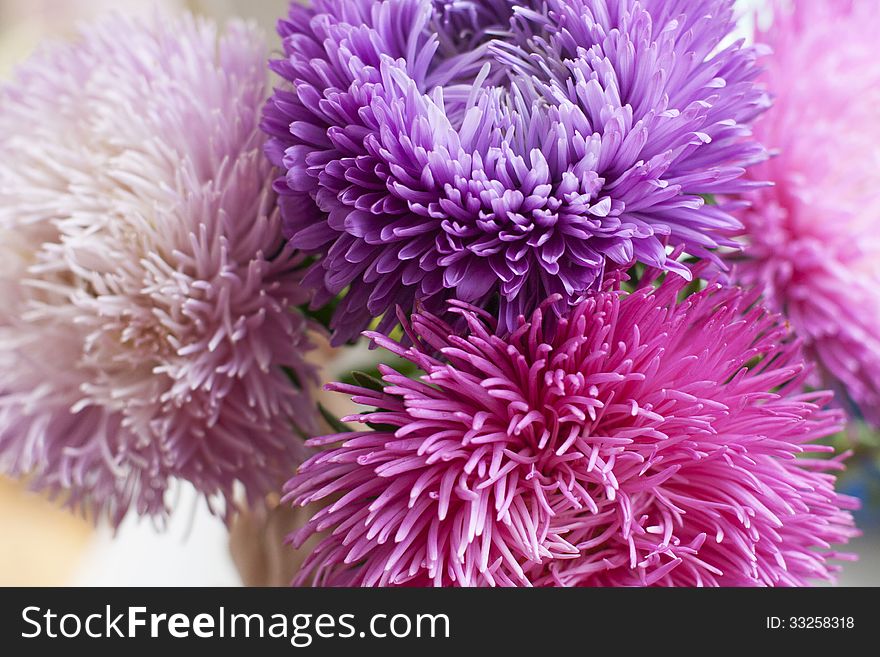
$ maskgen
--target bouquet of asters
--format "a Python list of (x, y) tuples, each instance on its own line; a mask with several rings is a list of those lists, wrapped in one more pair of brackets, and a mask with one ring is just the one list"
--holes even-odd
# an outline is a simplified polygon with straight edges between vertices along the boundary
[[(314, 0), (292, 3), (271, 46), (254, 27), (236, 20), (223, 27), (190, 16), (110, 17), (83, 27), (75, 40), (41, 49), (0, 89), (0, 467), (93, 519), (117, 525), (129, 514), (165, 519), (178, 481), (190, 482), (227, 522), (274, 499), (305, 510), (287, 542), (309, 548), (293, 583), (324, 586), (801, 586), (836, 577), (859, 501), (837, 490), (849, 455), (867, 448), (853, 438), (880, 424), (880, 168), (880, 122), (874, 115), (880, 77), (870, 46), (880, 19), (856, 0), (809, 0), (774, 4), (773, 24), (738, 42), (733, 0)], [(355, 366), (328, 383), (319, 361), (332, 353)], [(828, 46), (832, 20), (846, 23), (847, 40)]]

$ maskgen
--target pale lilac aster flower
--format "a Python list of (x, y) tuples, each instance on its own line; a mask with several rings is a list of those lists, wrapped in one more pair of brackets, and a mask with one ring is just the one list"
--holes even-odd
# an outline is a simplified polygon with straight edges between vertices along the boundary
[(756, 295), (714, 284), (678, 303), (684, 280), (672, 275), (656, 291), (649, 285), (633, 293), (602, 292), (582, 302), (556, 322), (545, 307), (519, 322), (512, 334), (499, 338), (488, 315), (453, 302), (470, 330), (461, 338), (433, 314), (416, 314), (407, 328), (412, 346), (405, 347), (377, 333), (368, 334), (386, 349), (416, 364), (426, 373), (417, 381), (382, 366), (382, 385), (371, 389), (340, 384), (331, 387), (376, 410), (345, 419), (371, 424), (371, 429), (312, 439), (311, 446), (327, 448), (306, 462), (286, 487), (287, 500), (303, 505), (324, 499), (326, 506), (290, 539), (298, 546), (314, 533), (326, 532), (295, 582), (321, 585), (552, 586), (635, 585), (801, 585), (834, 577), (834, 545), (856, 534), (850, 512), (857, 502), (834, 491), (839, 460), (803, 456), (831, 449), (813, 442), (840, 429), (841, 413), (826, 408), (830, 393), (802, 391), (807, 371), (798, 346), (779, 319), (756, 304)]
[(74, 43), (47, 49), (23, 65), (12, 83), (0, 90), (0, 464), (7, 474), (28, 476), (35, 487), (59, 493), (70, 505), (119, 522), (128, 510), (161, 517), (168, 509), (166, 491), (175, 479), (188, 480), (226, 515), (238, 481), (252, 502), (274, 488), (303, 456), (302, 442), (292, 428), (315, 429), (309, 394), (291, 385), (288, 374), (306, 386), (313, 374), (303, 358), (308, 345), (305, 320), (290, 308), (307, 300), (296, 273), (298, 260), (284, 241), (258, 122), (266, 95), (265, 44), (258, 30), (234, 22), (221, 34), (208, 22), (157, 16), (143, 22), (114, 17), (82, 30)]
[(763, 151), (750, 137), (749, 122), (766, 107), (766, 95), (753, 84), (755, 51), (738, 43), (721, 45), (734, 26), (731, 0), (314, 0), (309, 8), (294, 2), (279, 26), (285, 54), (272, 67), (288, 84), (275, 91), (262, 123), (269, 136), (268, 156), (286, 174), (276, 182), (286, 228), (295, 246), (319, 256), (306, 281), (317, 288), (316, 306), (344, 293), (332, 323), (337, 343), (355, 337), (373, 318), (386, 314), (378, 329), (387, 333), (397, 321), (391, 309), (421, 306), (439, 313), (450, 296), (477, 305), (496, 304), (504, 327), (554, 293), (572, 304), (600, 286), (606, 269), (624, 267), (636, 261), (687, 275), (687, 270), (667, 256), (671, 247), (682, 245), (693, 255), (705, 257), (740, 227), (725, 205), (707, 205), (701, 195), (744, 190), (743, 168), (762, 156)]
[(877, 57), (877, 35), (880, 30), (880, 15), (872, 3), (843, 0), (798, 0), (790, 10), (779, 3), (772, 26), (757, 37), (771, 44), (774, 54), (765, 61), (764, 83), (776, 96), (775, 107), (755, 128), (776, 156), (753, 171), (755, 177), (772, 181), (776, 186), (752, 193), (750, 209), (741, 215), (747, 230), (745, 260), (735, 268), (740, 283), (762, 287), (771, 306), (786, 315), (806, 343), (810, 356), (819, 362), (824, 386), (830, 386), (852, 414), (880, 427), (880, 113), (880, 64)]

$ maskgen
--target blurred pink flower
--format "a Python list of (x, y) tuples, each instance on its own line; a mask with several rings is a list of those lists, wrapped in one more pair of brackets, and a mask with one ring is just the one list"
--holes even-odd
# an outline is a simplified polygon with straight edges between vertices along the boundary
[(30, 476), (34, 486), (62, 494), (70, 506), (106, 515), (117, 524), (131, 507), (138, 514), (163, 515), (169, 508), (165, 493), (175, 479), (187, 479), (226, 515), (238, 481), (252, 502), (274, 488), (303, 456), (293, 425), (314, 431), (314, 408), (307, 392), (291, 384), (291, 377), (305, 387), (313, 375), (305, 360), (307, 322), (291, 307), (307, 301), (296, 274), (300, 260), (285, 246), (257, 120), (266, 95), (265, 43), (256, 29), (234, 22), (219, 36), (214, 25), (187, 17), (175, 19), (157, 14), (145, 21), (114, 17), (84, 29), (74, 43), (45, 50), (21, 67), (14, 82), (0, 90), (0, 463), (7, 473)]
[(880, 51), (877, 39), (880, 32), (880, 14), (875, 3), (846, 0), (798, 0), (792, 3), (776, 2), (772, 27), (758, 31), (756, 39), (772, 46), (773, 55), (765, 58), (763, 81), (775, 96), (775, 107), (756, 123), (756, 137), (778, 154), (749, 172), (757, 180), (771, 180), (775, 185), (751, 194), (752, 205), (741, 217), (747, 228), (745, 253), (735, 255), (737, 282), (762, 288), (772, 308), (785, 314), (820, 366), (821, 385), (834, 388), (837, 398), (854, 415), (880, 426), (880, 110)]

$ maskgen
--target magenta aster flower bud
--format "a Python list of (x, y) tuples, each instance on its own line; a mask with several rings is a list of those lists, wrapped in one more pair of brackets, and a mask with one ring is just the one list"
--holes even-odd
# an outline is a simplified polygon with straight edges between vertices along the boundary
[(417, 365), (425, 373), (416, 381), (383, 366), (381, 383), (372, 389), (335, 383), (331, 389), (350, 394), (355, 402), (379, 409), (348, 418), (373, 428), (314, 439), (311, 445), (327, 448), (307, 461), (286, 487), (286, 499), (300, 506), (324, 499), (326, 506), (291, 539), (296, 546), (318, 531), (327, 533), (305, 563), (297, 582), (322, 585), (549, 586), (636, 585), (800, 585), (835, 574), (833, 543), (845, 543), (855, 532), (850, 512), (856, 500), (835, 493), (833, 472), (841, 462), (804, 456), (829, 449), (814, 442), (840, 429), (840, 413), (826, 409), (829, 393), (802, 391), (807, 371), (799, 349), (779, 319), (756, 304), (756, 295), (714, 285), (679, 302), (683, 279), (672, 275), (656, 290), (649, 286), (630, 294), (604, 291), (584, 301), (558, 320), (540, 309), (503, 338), (495, 334), (492, 319), (457, 302), (453, 307), (466, 321), (468, 334), (459, 336), (434, 315), (417, 313), (407, 328), (413, 346), (405, 347), (377, 333), (368, 334), (382, 346)]
[(442, 312), (450, 296), (483, 307), (497, 300), (502, 326), (510, 326), (553, 293), (572, 304), (600, 286), (605, 270), (639, 262), (687, 275), (687, 270), (667, 256), (669, 247), (682, 245), (693, 255), (705, 257), (741, 226), (725, 205), (706, 205), (701, 195), (736, 192), (751, 186), (740, 179), (743, 168), (762, 156), (763, 150), (751, 140), (748, 124), (766, 105), (765, 94), (751, 82), (757, 74), (753, 49), (721, 44), (733, 27), (732, 0), (480, 0), (315, 0), (308, 9), (295, 2), (279, 25), (285, 56), (272, 66), (289, 84), (276, 91), (264, 114), (268, 156), (285, 174), (277, 182), (285, 224), (295, 246), (318, 256), (307, 281), (318, 289), (317, 306), (344, 294), (331, 323), (338, 343), (354, 337), (374, 318), (385, 314), (378, 330), (386, 332), (395, 325), (394, 306), (412, 309), (417, 301), (432, 312)]
[(775, 55), (767, 58), (763, 81), (776, 97), (775, 107), (755, 128), (776, 155), (751, 174), (775, 184), (750, 194), (751, 207), (741, 215), (746, 228), (745, 256), (737, 256), (736, 277), (741, 284), (760, 286), (773, 309), (785, 314), (805, 342), (809, 355), (818, 362), (823, 385), (833, 387), (837, 397), (853, 415), (880, 427), (880, 145), (880, 73), (876, 45), (880, 21), (876, 5), (848, 0), (799, 0), (795, 3), (775, 3), (776, 12), (772, 27), (758, 36), (772, 46)]
[(0, 96), (0, 464), (7, 473), (28, 476), (35, 487), (60, 493), (71, 506), (103, 514), (117, 524), (130, 508), (139, 514), (162, 515), (168, 510), (165, 492), (174, 480), (188, 480), (227, 513), (237, 481), (253, 501), (272, 489), (301, 461), (302, 448), (292, 424), (310, 432), (316, 426), (309, 394), (291, 385), (288, 374), (306, 386), (313, 374), (304, 359), (307, 323), (292, 307), (307, 301), (296, 272), (299, 262), (284, 241), (258, 120), (266, 95), (265, 44), (256, 29), (234, 22), (220, 36), (210, 23), (157, 16), (143, 23), (117, 17), (84, 29), (74, 43), (46, 50), (25, 64)]

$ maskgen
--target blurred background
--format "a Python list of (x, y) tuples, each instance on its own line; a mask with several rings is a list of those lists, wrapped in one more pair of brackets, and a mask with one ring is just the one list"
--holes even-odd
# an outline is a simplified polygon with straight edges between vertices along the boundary
[[(0, 526), (7, 528), (0, 544), (0, 586), (98, 585), (119, 586), (183, 585), (218, 586), (242, 584), (242, 579), (231, 556), (229, 536), (224, 524), (210, 514), (191, 488), (181, 487), (175, 513), (165, 529), (153, 526), (149, 521), (129, 517), (114, 535), (109, 529), (97, 527), (58, 508), (49, 500), (27, 491), (24, 485), (0, 478)], [(155, 5), (188, 10), (221, 20), (235, 15), (253, 19), (270, 35), (274, 34), (274, 21), (285, 13), (287, 0), (128, 0), (123, 4), (109, 0), (0, 0), (0, 81), (7, 79), (18, 62), (27, 57), (44, 38), (62, 38), (71, 33), (76, 22), (124, 5), (124, 11), (132, 13), (150, 11)], [(880, 486), (880, 471), (874, 457), (851, 462), (850, 470), (842, 484), (843, 491), (863, 497), (864, 507), (856, 519), (865, 534), (849, 546), (860, 558), (858, 562), (846, 565), (839, 583), (845, 586), (880, 586), (880, 502), (876, 493)], [(234, 550), (247, 561), (265, 570), (267, 555), (239, 541)], [(257, 521), (245, 527), (248, 537), (256, 526), (277, 541), (284, 532), (270, 522)], [(764, 0), (740, 0), (743, 12), (762, 7)], [(265, 581), (259, 574), (253, 576), (244, 575), (250, 583)], [(743, 35), (748, 37), (748, 22), (743, 20)], [(331, 368), (344, 372), (343, 362)]]

